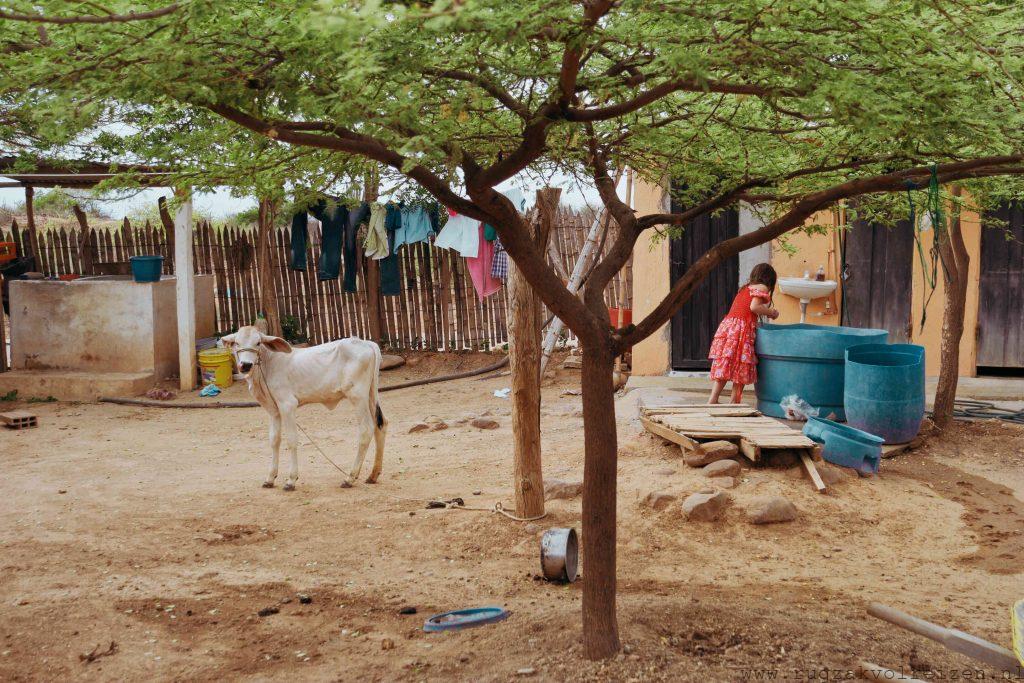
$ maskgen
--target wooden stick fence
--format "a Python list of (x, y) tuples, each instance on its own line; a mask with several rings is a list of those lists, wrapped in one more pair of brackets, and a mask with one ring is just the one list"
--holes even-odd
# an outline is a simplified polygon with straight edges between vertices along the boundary
[[(507, 342), (507, 298), (504, 288), (484, 301), (478, 299), (464, 260), (454, 253), (422, 242), (398, 249), (401, 290), (398, 296), (380, 296), (381, 345), (388, 348), (441, 350), (488, 349)], [(349, 336), (370, 337), (367, 297), (367, 262), (360, 253), (356, 293), (343, 292), (341, 279), (318, 280), (317, 273), (321, 245), (316, 230), (310, 230), (306, 272), (289, 269), (290, 227), (277, 228), (272, 241), (271, 268), (277, 288), (281, 318), (291, 334), (303, 335), (313, 344)], [(132, 226), (127, 218), (117, 230), (61, 228), (39, 231), (40, 254), (35, 268), (48, 276), (126, 273), (129, 256), (141, 254), (163, 254), (165, 275), (174, 272), (164, 226)], [(200, 222), (195, 229), (194, 254), (197, 273), (214, 275), (218, 331), (226, 332), (254, 321), (260, 308), (254, 229)], [(564, 268), (571, 271), (585, 240), (590, 221), (584, 216), (562, 209), (552, 235)], [(628, 265), (609, 285), (604, 298), (610, 307), (631, 308), (631, 270)], [(14, 221), (9, 230), (0, 230), (0, 241), (15, 241), (19, 255), (27, 252), (28, 236)]]

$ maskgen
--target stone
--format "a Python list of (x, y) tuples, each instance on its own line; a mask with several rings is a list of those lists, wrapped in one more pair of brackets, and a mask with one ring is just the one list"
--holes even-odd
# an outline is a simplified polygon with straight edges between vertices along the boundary
[(825, 462), (816, 463), (816, 467), (822, 480), (826, 486), (833, 486), (844, 481), (854, 475), (849, 470), (826, 463)]
[(729, 476), (727, 477), (715, 477), (715, 484), (720, 487), (726, 489), (731, 489), (736, 487), (738, 483), (737, 478)]
[(381, 649), (386, 651), (388, 650), (392, 650), (396, 647), (394, 641), (390, 638), (384, 638), (381, 642)]
[(300, 593), (296, 595), (298, 599), (301, 604), (312, 604), (312, 597), (307, 594)]
[(269, 616), (280, 613), (279, 607), (273, 606), (271, 607), (267, 607), (260, 609), (257, 613), (259, 617), (264, 617)]
[(545, 482), (544, 490), (545, 500), (573, 499), (582, 493), (583, 485), (582, 481), (549, 480)]
[(516, 676), (525, 677), (533, 676), (536, 672), (536, 669), (532, 667), (526, 667), (516, 670)]
[(734, 477), (739, 475), (742, 469), (740, 463), (734, 460), (728, 459), (724, 459), (710, 463), (703, 468), (703, 474), (707, 477)]
[(441, 421), (433, 423), (431, 427), (431, 431), (440, 431), (448, 429), (450, 427), (446, 422)]
[(661, 511), (673, 502), (677, 500), (677, 496), (662, 492), (652, 491), (643, 500), (644, 505), (657, 511)]
[(749, 522), (753, 524), (765, 524), (791, 521), (797, 518), (798, 512), (795, 506), (786, 498), (779, 496), (763, 496), (752, 500), (746, 508), (746, 512)]
[(471, 425), (479, 429), (490, 430), (497, 429), (501, 426), (496, 420), (489, 418), (481, 417), (477, 417), (470, 422)]
[(677, 473), (674, 468), (665, 468), (654, 471), (654, 473), (660, 476), (671, 476)]
[(728, 441), (717, 440), (719, 441), (712, 441), (701, 444), (702, 452), (695, 452), (683, 448), (684, 461), (691, 467), (702, 467), (717, 461), (729, 458), (732, 458), (738, 454), (738, 446)]
[(712, 493), (693, 493), (685, 499), (682, 505), (683, 513), (689, 521), (716, 521), (732, 499), (729, 494), (723, 491)]
[(425, 422), (420, 422), (411, 426), (408, 433), (415, 433), (423, 431), (427, 431), (431, 429), (431, 425)]

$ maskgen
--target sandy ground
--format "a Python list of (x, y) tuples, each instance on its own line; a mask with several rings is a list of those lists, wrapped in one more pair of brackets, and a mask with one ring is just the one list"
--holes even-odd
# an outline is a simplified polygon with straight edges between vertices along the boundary
[[(506, 502), (512, 466), (509, 402), (492, 395), (508, 378), (460, 381), (387, 393), (382, 401), (392, 426), (380, 483), (339, 489), (340, 475), (301, 437), (299, 489), (293, 493), (259, 488), (267, 466), (264, 414), (258, 409), (162, 410), (90, 404), (17, 404), (40, 414), (39, 429), (0, 433), (5, 470), (0, 489), (0, 680), (283, 680), (348, 681), (661, 680), (704, 681), (845, 679), (858, 656), (935, 681), (997, 674), (864, 614), (868, 601), (880, 601), (1009, 645), (1009, 605), (1024, 594), (1020, 573), (1024, 534), (1024, 429), (998, 424), (960, 426), (950, 436), (883, 464), (883, 474), (872, 479), (844, 478), (823, 497), (794, 469), (747, 469), (724, 519), (715, 523), (686, 522), (677, 503), (658, 513), (640, 504), (651, 490), (684, 496), (707, 486), (707, 480), (682, 462), (678, 450), (642, 432), (636, 417), (637, 391), (619, 399), (619, 619), (625, 651), (611, 662), (595, 663), (581, 659), (579, 616), (582, 583), (563, 587), (539, 581), (539, 535), (548, 526), (579, 526), (580, 499), (549, 502), (549, 517), (535, 524), (515, 523), (492, 513), (424, 509), (428, 500), (461, 496), (474, 507)], [(543, 416), (545, 476), (578, 481), (582, 470), (582, 424), (578, 396), (561, 395), (579, 383), (573, 371), (562, 371), (545, 389)], [(351, 463), (356, 438), (347, 406), (330, 412), (316, 405), (300, 411), (300, 425), (345, 468)], [(424, 617), (447, 609), (492, 604), (507, 606), (513, 616), (504, 623), (442, 636), (421, 632)], [(751, 497), (767, 493), (786, 495), (801, 511), (796, 522), (756, 527), (746, 523), (742, 508)], [(384, 383), (489, 364), (494, 357), (469, 356), (443, 360), (433, 357), (385, 374)], [(454, 424), (466, 413), (488, 411), (502, 424), (493, 432)], [(453, 423), (446, 431), (408, 434), (410, 425), (433, 414)], [(236, 384), (226, 398), (246, 399), (244, 387)]]

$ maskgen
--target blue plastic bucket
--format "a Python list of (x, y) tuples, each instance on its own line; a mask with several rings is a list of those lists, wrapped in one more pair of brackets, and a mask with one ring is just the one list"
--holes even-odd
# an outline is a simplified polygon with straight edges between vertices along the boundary
[(758, 378), (755, 388), (759, 411), (774, 417), (785, 417), (785, 412), (779, 405), (783, 397), (794, 393), (819, 410), (820, 415), (825, 416), (834, 413), (838, 420), (844, 420), (844, 369), (845, 351), (849, 347), (870, 342), (885, 342), (889, 333), (884, 330), (802, 324), (764, 324), (758, 329), (756, 337), (756, 351), (758, 358)]
[(162, 270), (163, 256), (159, 255), (130, 256), (130, 265), (134, 281), (137, 282), (155, 282), (160, 280)]
[(844, 387), (844, 401), (847, 419), (851, 426), (882, 437), (887, 444), (908, 442), (917, 436), (925, 411), (925, 347), (909, 344), (865, 344), (851, 347), (846, 352)]

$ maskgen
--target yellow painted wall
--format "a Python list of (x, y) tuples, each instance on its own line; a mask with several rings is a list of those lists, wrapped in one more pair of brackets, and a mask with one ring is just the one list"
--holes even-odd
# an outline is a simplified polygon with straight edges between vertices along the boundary
[[(634, 321), (638, 321), (655, 307), (668, 292), (671, 284), (668, 240), (653, 241), (653, 230), (638, 240), (633, 259)], [(788, 251), (778, 241), (772, 244), (772, 263), (780, 277), (802, 277), (806, 268), (814, 275), (819, 265), (825, 266), (827, 279), (838, 280), (839, 257), (836, 230), (831, 230), (826, 234), (791, 234), (788, 238)], [(961, 221), (966, 247), (970, 258), (969, 277), (959, 373), (964, 376), (975, 376), (976, 369), (977, 335), (979, 296), (981, 228), (977, 214), (964, 212)], [(926, 347), (926, 369), (930, 376), (938, 375), (943, 310), (944, 290), (941, 278), (929, 305), (925, 327), (922, 332), (920, 324), (925, 291), (920, 262), (915, 248), (913, 263), (912, 311), (913, 327), (911, 341)], [(662, 375), (670, 370), (670, 325), (666, 325), (651, 337), (634, 347), (632, 372), (638, 375)], [(809, 303), (807, 322), (822, 325), (838, 325), (841, 286), (833, 298), (816, 300)], [(663, 188), (641, 182), (636, 185), (634, 207), (639, 215), (663, 211)], [(776, 290), (775, 305), (780, 311), (779, 323), (795, 323), (799, 321), (799, 301)], [(824, 212), (815, 216), (810, 222), (819, 225), (835, 225), (832, 212)], [(928, 253), (934, 233), (930, 231), (923, 234), (922, 246)], [(749, 273), (740, 273), (741, 280)], [(826, 310), (827, 300), (832, 313)]]
[[(670, 256), (668, 239), (657, 239), (656, 230), (647, 230), (641, 235), (634, 248), (632, 274), (633, 307), (632, 320), (638, 322), (651, 312), (670, 291)], [(667, 324), (633, 348), (631, 373), (641, 375), (664, 375), (670, 368), (670, 324)], [(660, 186), (636, 179), (633, 192), (633, 206), (639, 215), (663, 212), (664, 189)]]
[[(968, 282), (964, 321), (964, 331), (960, 346), (959, 371), (960, 376), (976, 376), (978, 318), (980, 295), (980, 271), (981, 227), (978, 215), (974, 212), (964, 212), (961, 218), (961, 228), (969, 257)], [(941, 338), (945, 294), (940, 263), (936, 289), (930, 299), (923, 332), (921, 326), (922, 312), (929, 288), (924, 279), (921, 263), (915, 247), (913, 270), (912, 333), (911, 342), (925, 346), (926, 352), (926, 371), (929, 376), (937, 376), (940, 366)], [(922, 245), (930, 270), (930, 259), (929, 252), (933, 243), (935, 232), (930, 230), (922, 234)]]

